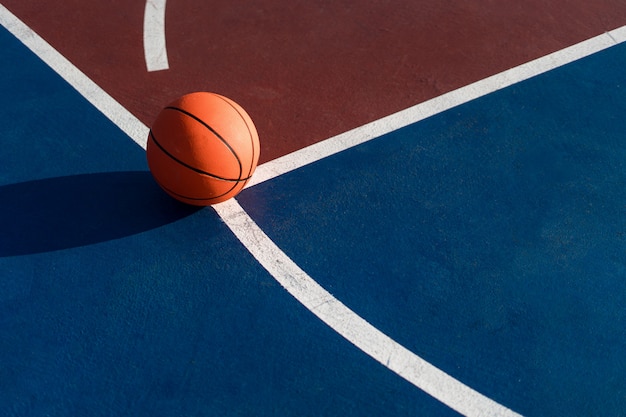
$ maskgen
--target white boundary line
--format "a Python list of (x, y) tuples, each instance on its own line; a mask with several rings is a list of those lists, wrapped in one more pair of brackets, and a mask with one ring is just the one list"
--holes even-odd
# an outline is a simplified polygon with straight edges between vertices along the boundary
[(246, 187), (251, 187), (301, 167), (386, 134), (488, 94), (549, 71), (607, 48), (626, 41), (626, 26), (614, 30), (537, 59), (447, 93), (388, 116), (356, 128), (260, 165)]
[(330, 294), (288, 257), (259, 227), (249, 216), (234, 198), (214, 206), (215, 210), (237, 237), (266, 270), (293, 296), (309, 310), (330, 327), (361, 350), (395, 373), (456, 411), (467, 416), (520, 416), (514, 412), (479, 393), (434, 366), (396, 342), (373, 326)]
[[(234, 199), (214, 206), (222, 219), (250, 252), (287, 291), (324, 322), (360, 349), (399, 375), (455, 410), (467, 416), (517, 416), (518, 414), (475, 391), (433, 366), (394, 341), (371, 325), (336, 299), (303, 271), (262, 231)], [(319, 143), (259, 167), (261, 171), (256, 184), (361, 143), (470, 100), (606, 48), (626, 40), (626, 28), (621, 28), (532, 62), (552, 62), (548, 69), (538, 72), (535, 65), (524, 65), (455, 91), (412, 108)], [(148, 128), (27, 26), (0, 4), (0, 23), (11, 32), (137, 143), (145, 149)], [(492, 86), (486, 89), (483, 83)]]
[(139, 145), (145, 149), (149, 129), (144, 125), (132, 114), (75, 66), (48, 43), (10, 12), (4, 5), (0, 4), (0, 24), (15, 36), (50, 67), (60, 75), (99, 110)]
[(166, 0), (147, 0), (145, 6), (144, 15), (143, 34), (144, 52), (147, 69), (149, 72), (169, 69), (166, 45), (165, 30), (165, 18)]

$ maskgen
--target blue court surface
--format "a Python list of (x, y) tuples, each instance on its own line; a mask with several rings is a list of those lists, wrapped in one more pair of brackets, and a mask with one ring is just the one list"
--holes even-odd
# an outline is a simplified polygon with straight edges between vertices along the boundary
[[(236, 200), (255, 223), (299, 267), (350, 310), (403, 347), (508, 412), (531, 416), (626, 416), (626, 134), (626, 44), (621, 44), (463, 104), (244, 190)], [(174, 201), (159, 189), (148, 171), (144, 150), (5, 29), (0, 27), (0, 92), (0, 331), (0, 415), (13, 416), (450, 416), (460, 414), (361, 350), (305, 308), (252, 255), (213, 208), (190, 208)]]

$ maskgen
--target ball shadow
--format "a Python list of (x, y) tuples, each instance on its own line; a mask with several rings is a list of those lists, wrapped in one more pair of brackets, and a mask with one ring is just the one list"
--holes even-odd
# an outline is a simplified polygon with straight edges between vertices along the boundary
[(59, 177), (0, 186), (0, 257), (22, 255), (53, 251), (98, 243), (128, 236), (153, 229), (173, 222), (192, 214), (202, 208), (182, 204), (169, 197), (156, 185), (149, 172), (145, 171), (110, 172)]

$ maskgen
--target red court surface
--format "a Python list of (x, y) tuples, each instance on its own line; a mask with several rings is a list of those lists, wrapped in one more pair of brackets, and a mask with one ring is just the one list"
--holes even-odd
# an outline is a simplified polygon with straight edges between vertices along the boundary
[(54, 0), (43, 3), (33, 0), (6, 0), (2, 3), (146, 124), (150, 125), (164, 104), (189, 91), (214, 91), (232, 98), (246, 108), (256, 122), (262, 145), (261, 162), (267, 161), (494, 74), (616, 28), (626, 23), (626, 3), (621, 0), (580, 1), (576, 0), (550, 1), (536, 0), (521, 2), (513, 0), (469, 2), (458, 0), (432, 3), (403, 1), (393, 2), (382, 1), (262, 2), (184, 0), (167, 2), (165, 24), (169, 71), (146, 72), (142, 40), (145, 0), (125, 1), (87, 2), (80, 0)]

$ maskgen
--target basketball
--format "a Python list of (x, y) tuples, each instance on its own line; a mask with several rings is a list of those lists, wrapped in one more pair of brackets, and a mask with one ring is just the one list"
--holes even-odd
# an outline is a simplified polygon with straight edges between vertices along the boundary
[(250, 117), (240, 105), (225, 97), (214, 93), (204, 92), (196, 92), (182, 96), (162, 109), (153, 123), (149, 133), (146, 152), (149, 168), (155, 180), (164, 191), (177, 200), (192, 205), (205, 206), (222, 202), (237, 195), (244, 187), (251, 177), (258, 163), (260, 148), (257, 131)]

